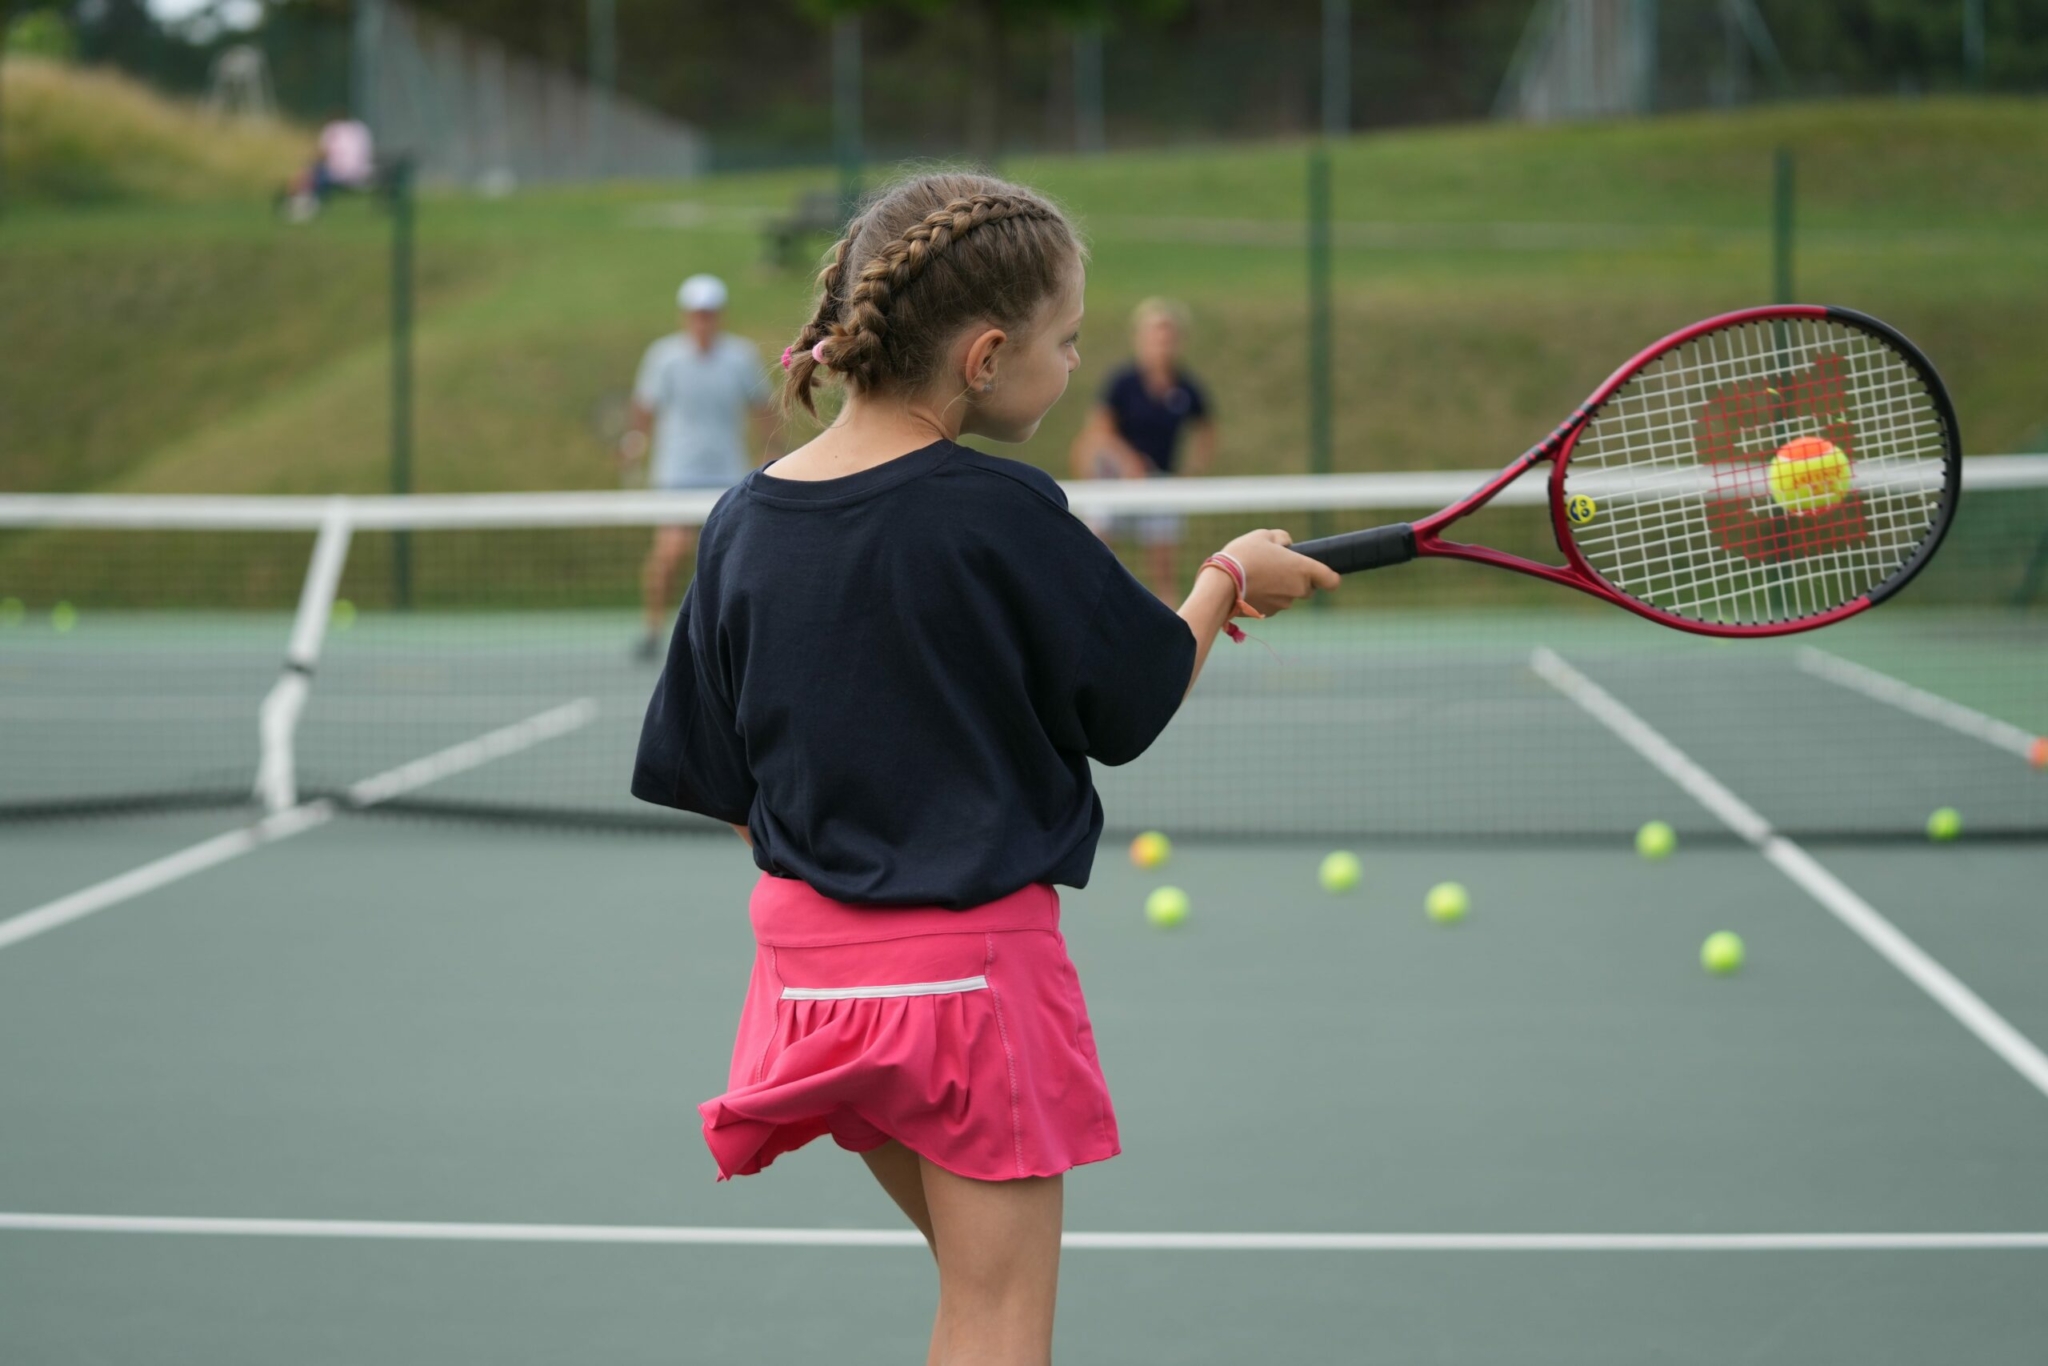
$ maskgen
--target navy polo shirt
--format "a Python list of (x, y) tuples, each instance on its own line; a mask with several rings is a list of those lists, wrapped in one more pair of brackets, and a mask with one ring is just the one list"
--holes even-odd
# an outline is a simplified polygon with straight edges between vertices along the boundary
[(646, 715), (631, 788), (637, 798), (748, 827), (757, 866), (850, 904), (975, 907), (1037, 882), (1085, 886), (1104, 819), (1088, 760), (1120, 765), (1142, 754), (1176, 712), (1191, 676), (1196, 642), (1186, 624), (1128, 573), (1097, 537), (1068, 512), (1058, 484), (1038, 469), (943, 441), (845, 478), (804, 483), (756, 470), (720, 500), (701, 532), (696, 570)]
[(1117, 434), (1144, 456), (1157, 471), (1171, 472), (1175, 465), (1180, 431), (1187, 422), (1205, 419), (1210, 412), (1206, 396), (1190, 375), (1176, 370), (1173, 386), (1157, 397), (1148, 390), (1136, 365), (1127, 364), (1108, 377), (1100, 401), (1111, 412)]

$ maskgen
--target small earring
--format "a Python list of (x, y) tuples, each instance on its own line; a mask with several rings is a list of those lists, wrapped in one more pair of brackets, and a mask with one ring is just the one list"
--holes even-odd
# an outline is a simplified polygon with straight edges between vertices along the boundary
[(986, 382), (981, 387), (981, 392), (985, 394), (992, 393), (994, 388), (993, 382)]

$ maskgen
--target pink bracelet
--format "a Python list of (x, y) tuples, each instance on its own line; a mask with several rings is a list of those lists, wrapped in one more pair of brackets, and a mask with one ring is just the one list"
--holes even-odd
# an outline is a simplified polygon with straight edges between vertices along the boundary
[[(1232, 616), (1247, 616), (1262, 620), (1264, 615), (1251, 606), (1246, 598), (1247, 584), (1246, 572), (1240, 562), (1226, 552), (1217, 552), (1203, 561), (1201, 568), (1215, 567), (1223, 571), (1232, 582), (1236, 597), (1232, 612)], [(1246, 638), (1244, 632), (1231, 621), (1226, 620), (1224, 631), (1235, 643), (1242, 643)]]

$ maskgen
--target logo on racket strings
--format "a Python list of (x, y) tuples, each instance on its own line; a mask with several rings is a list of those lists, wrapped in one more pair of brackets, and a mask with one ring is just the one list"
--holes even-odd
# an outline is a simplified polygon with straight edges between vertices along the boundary
[(1566, 506), (1567, 517), (1574, 526), (1584, 526), (1593, 520), (1597, 511), (1595, 501), (1589, 496), (1582, 494), (1569, 497)]

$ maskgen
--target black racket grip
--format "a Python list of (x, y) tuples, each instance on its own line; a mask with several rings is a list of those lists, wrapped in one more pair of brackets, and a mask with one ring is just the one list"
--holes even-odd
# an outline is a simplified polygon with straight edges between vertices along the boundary
[(1408, 562), (1416, 557), (1415, 536), (1411, 524), (1400, 523), (1293, 544), (1291, 550), (1320, 562), (1342, 574), (1349, 574)]

